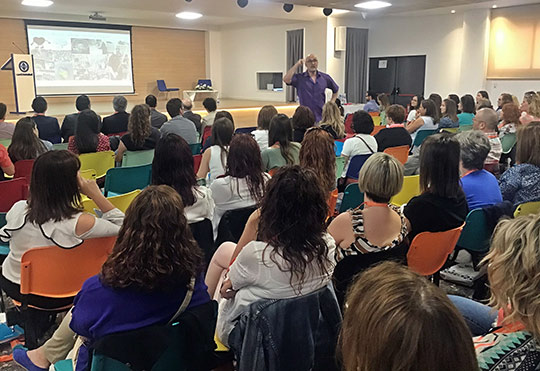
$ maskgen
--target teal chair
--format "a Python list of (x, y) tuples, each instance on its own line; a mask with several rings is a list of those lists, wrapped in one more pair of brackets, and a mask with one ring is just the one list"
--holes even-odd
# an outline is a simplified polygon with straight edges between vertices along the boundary
[(106, 197), (110, 191), (116, 194), (124, 194), (139, 189), (143, 189), (151, 183), (151, 173), (152, 165), (148, 163), (148, 165), (114, 168), (108, 170), (106, 175), (104, 189), (104, 194)]
[(485, 212), (481, 209), (475, 209), (470, 211), (466, 218), (465, 225), (456, 246), (471, 252), (476, 252), (481, 253), (489, 251), (489, 244), (491, 236), (491, 232), (488, 227), (486, 219)]
[(68, 143), (55, 143), (57, 144), (53, 144), (53, 150), (67, 150), (68, 148)]
[(429, 136), (438, 132), (437, 128), (432, 130), (417, 130), (415, 138), (412, 147), (419, 147), (425, 139)]
[(502, 152), (503, 154), (507, 154), (511, 152), (517, 141), (516, 134), (514, 133), (510, 133), (505, 135), (501, 138)]
[(126, 151), (123, 156), (122, 163), (122, 167), (138, 166), (143, 165), (147, 165), (152, 163), (154, 156), (154, 150), (143, 150), (141, 151)]
[[(7, 255), (9, 252), (9, 243), (4, 243), (0, 241), (0, 256), (7, 256)], [(4, 227), (7, 224), (6, 219), (6, 214), (8, 213), (0, 213), (0, 228)]]
[(469, 131), (472, 130), (473, 125), (472, 124), (470, 125), (460, 125), (458, 129), (459, 129), (459, 132)]
[(345, 164), (345, 158), (343, 157), (336, 157), (336, 179), (338, 179), (341, 177)]
[(364, 195), (360, 190), (357, 183), (352, 183), (347, 186), (344, 192), (342, 201), (339, 212), (343, 212), (348, 210), (356, 208), (364, 202)]
[(193, 143), (195, 144), (190, 144), (191, 149), (192, 153), (192, 155), (197, 155), (201, 153), (202, 148), (202, 144), (200, 143)]

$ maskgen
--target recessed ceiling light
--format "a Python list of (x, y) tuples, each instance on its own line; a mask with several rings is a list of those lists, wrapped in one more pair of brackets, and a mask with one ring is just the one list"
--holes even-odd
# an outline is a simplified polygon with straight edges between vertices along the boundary
[(454, 14), (456, 13), (456, 10), (451, 10), (451, 13)]
[(365, 9), (376, 9), (388, 7), (392, 5), (392, 4), (387, 2), (381, 1), (366, 1), (368, 2), (364, 2), (356, 4), (355, 7)]
[(499, 6), (496, 5), (493, 5), (492, 8), (495, 9)]
[(53, 4), (53, 1), (49, 0), (24, 0), (20, 3), (23, 5), (28, 6), (43, 7), (47, 7)]
[(181, 12), (177, 14), (176, 13), (176, 17), (186, 20), (192, 20), (197, 19), (202, 17), (202, 14), (194, 12)]

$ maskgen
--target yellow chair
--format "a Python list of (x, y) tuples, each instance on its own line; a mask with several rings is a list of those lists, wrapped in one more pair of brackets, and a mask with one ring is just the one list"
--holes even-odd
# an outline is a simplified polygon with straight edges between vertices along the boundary
[[(121, 195), (107, 198), (112, 204), (120, 210), (125, 213), (128, 207), (135, 198), (142, 190), (137, 190)], [(89, 199), (82, 200), (82, 205), (85, 211), (89, 213), (96, 214), (94, 209), (97, 209), (97, 206), (93, 200)]]
[(442, 130), (450, 133), (458, 133), (459, 129), (460, 128), (442, 128)]
[(95, 180), (96, 178), (96, 171), (93, 169), (88, 169), (86, 170), (81, 170), (80, 173), (81, 177), (85, 178), (86, 179), (90, 179)]
[(88, 153), (79, 155), (81, 166), (80, 170), (85, 170), (94, 169), (96, 173), (96, 177), (100, 178), (106, 175), (107, 169), (114, 168), (115, 164), (115, 155), (113, 151), (101, 151), (103, 152)]
[(215, 344), (216, 342), (217, 347), (215, 350), (215, 351), (220, 352), (225, 352), (229, 351), (229, 347), (228, 349), (225, 345), (224, 346), (217, 336), (217, 333), (214, 338)]
[(535, 214), (539, 212), (540, 210), (540, 201), (535, 201), (537, 202), (529, 202), (518, 205), (514, 213), (514, 217), (523, 216), (531, 214)]
[(400, 192), (391, 199), (391, 203), (397, 206), (400, 206), (409, 202), (410, 199), (420, 194), (419, 175), (415, 175), (411, 176), (404, 176), (403, 186)]
[(379, 116), (374, 116), (372, 117), (374, 126), (380, 126), (381, 124), (381, 117)]

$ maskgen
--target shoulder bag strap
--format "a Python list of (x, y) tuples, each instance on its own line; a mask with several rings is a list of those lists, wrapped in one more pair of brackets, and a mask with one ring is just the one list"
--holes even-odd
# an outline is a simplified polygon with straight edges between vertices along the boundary
[(185, 311), (189, 304), (191, 300), (194, 288), (195, 282), (195, 278), (192, 278), (190, 282), (190, 286), (186, 293), (186, 294), (183, 301), (181, 305), (177, 311), (168, 323), (167, 325), (170, 325)]
[(363, 138), (357, 135), (354, 137), (356, 137), (362, 141), (367, 147), (370, 150), (371, 154), (375, 153)]

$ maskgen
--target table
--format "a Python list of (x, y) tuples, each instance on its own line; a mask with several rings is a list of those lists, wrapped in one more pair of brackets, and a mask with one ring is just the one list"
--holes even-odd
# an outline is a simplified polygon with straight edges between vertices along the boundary
[(205, 98), (209, 97), (214, 98), (217, 102), (218, 96), (218, 91), (216, 90), (184, 90), (183, 93), (183, 97), (187, 99), (191, 99), (193, 101), (197, 100), (197, 97), (199, 97), (199, 100), (203, 100)]

